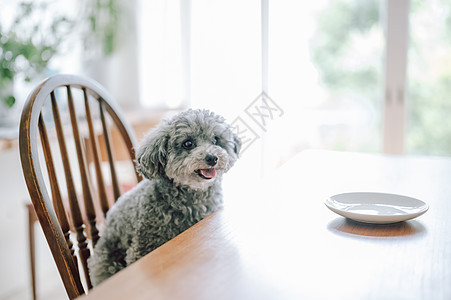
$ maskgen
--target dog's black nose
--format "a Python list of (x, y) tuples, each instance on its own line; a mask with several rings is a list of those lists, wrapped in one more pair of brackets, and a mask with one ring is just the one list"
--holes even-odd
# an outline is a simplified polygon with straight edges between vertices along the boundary
[(212, 166), (216, 165), (217, 161), (218, 161), (218, 157), (214, 155), (208, 154), (207, 156), (206, 154), (205, 161), (208, 165)]

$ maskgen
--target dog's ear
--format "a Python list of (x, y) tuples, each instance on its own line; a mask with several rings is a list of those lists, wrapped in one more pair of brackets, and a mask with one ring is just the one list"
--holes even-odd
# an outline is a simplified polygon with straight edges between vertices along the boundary
[(233, 132), (234, 149), (235, 155), (236, 153), (237, 157), (239, 157), (240, 149), (241, 151), (242, 142), (240, 138), (235, 134)]
[(167, 148), (169, 136), (164, 129), (164, 126), (162, 126), (152, 130), (144, 139), (141, 145), (138, 147), (136, 157), (137, 167), (137, 171), (141, 174), (148, 179), (151, 179), (161, 177), (165, 175), (165, 168), (167, 160)]

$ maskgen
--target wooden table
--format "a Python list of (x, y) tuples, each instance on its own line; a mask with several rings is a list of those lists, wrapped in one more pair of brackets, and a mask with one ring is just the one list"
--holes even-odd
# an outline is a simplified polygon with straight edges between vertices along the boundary
[[(86, 299), (451, 299), (451, 159), (395, 156), (317, 151), (306, 151), (289, 161), (267, 179), (242, 181), (240, 186), (226, 189), (226, 208), (207, 218), (91, 291)], [(347, 191), (370, 191), (402, 194), (421, 199), (430, 205), (429, 211), (415, 220), (389, 225), (367, 225), (348, 220), (329, 211), (323, 203), (328, 196)]]

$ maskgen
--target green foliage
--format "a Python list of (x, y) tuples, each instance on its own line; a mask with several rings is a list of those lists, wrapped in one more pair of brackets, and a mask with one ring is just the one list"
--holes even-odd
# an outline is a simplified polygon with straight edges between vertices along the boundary
[[(63, 53), (65, 49), (70, 49), (70, 43), (81, 39), (84, 43), (86, 53), (101, 47), (101, 55), (108, 56), (116, 50), (120, 11), (117, 0), (87, 0), (81, 3), (81, 12), (75, 17), (70, 18), (62, 14), (54, 13), (49, 16), (49, 8), (55, 4), (55, 0), (39, 1), (24, 0), (18, 3), (16, 13), (11, 26), (7, 29), (0, 23), (0, 90), (4, 91), (6, 87), (12, 83), (16, 74), (23, 74), (26, 81), (30, 81), (45, 70), (54, 56)], [(15, 98), (11, 95), (3, 95), (2, 101), (9, 107), (15, 104)], [(89, 24), (81, 34), (73, 28), (83, 27), (85, 23)]]
[(411, 4), (410, 18), (411, 18), (408, 78), (408, 95), (407, 152), (415, 154), (442, 155), (451, 155), (451, 106), (451, 59), (449, 55), (451, 51), (451, 5), (450, 1), (434, 0), (430, 1), (420, 0), (413, 0)]
[(426, 82), (417, 78), (413, 77), (409, 86), (409, 104), (407, 145), (410, 152), (416, 154), (443, 155), (451, 155), (451, 117), (451, 103), (450, 99), (451, 89), (451, 69), (435, 76), (432, 81)]
[(0, 59), (1, 64), (0, 67), (0, 72), (1, 80), (13, 80), (15, 74), (19, 72), (25, 72), (27, 75), (27, 80), (29, 80), (33, 73), (38, 73), (43, 71), (52, 57), (56, 53), (56, 49), (49, 45), (37, 45), (32, 42), (31, 38), (21, 39), (13, 32), (7, 33), (5, 34), (1, 32), (1, 26), (0, 29), (0, 46), (1, 50)]
[(7, 97), (6, 96), (5, 103), (7, 106), (8, 107), (12, 107), (14, 105), (15, 101), (16, 101), (14, 96), (11, 95)]
[(120, 20), (120, 7), (117, 0), (87, 0), (84, 14), (86, 15), (86, 19), (89, 24), (86, 28), (87, 30), (83, 35), (83, 37), (85, 48), (91, 50), (100, 47), (101, 53), (102, 55), (107, 56), (111, 55), (115, 51), (117, 44), (117, 39)]
[[(363, 107), (367, 111), (380, 111), (380, 107), (382, 87), (382, 75), (383, 35), (379, 21), (379, 0), (331, 0), (327, 8), (321, 12), (318, 18), (318, 26), (311, 42), (311, 51), (312, 59), (318, 71), (321, 82), (328, 92), (328, 107), (345, 107), (349, 105), (357, 107)], [(379, 117), (370, 120), (376, 127), (373, 138), (353, 144), (348, 135), (340, 137), (339, 132), (335, 133), (334, 145), (329, 146), (335, 149), (348, 149), (363, 151), (376, 150), (380, 142), (375, 137), (381, 134), (381, 126)]]
[[(408, 62), (407, 125), (406, 136), (407, 152), (417, 154), (442, 155), (451, 155), (451, 75), (451, 11), (451, 0), (411, 0), (409, 14), (410, 24)], [(331, 0), (330, 6), (320, 15), (318, 29), (312, 43), (312, 57), (319, 71), (322, 82), (330, 92), (332, 102), (353, 97), (362, 101), (366, 101), (375, 106), (382, 102), (381, 57), (383, 42), (381, 37), (379, 42), (380, 48), (370, 56), (362, 56), (358, 49), (367, 47), (374, 28), (379, 23), (379, 7), (380, 1), (374, 0), (363, 1), (357, 0)], [(344, 145), (339, 143), (335, 147), (342, 149)], [(360, 95), (365, 95), (367, 99), (363, 99)]]
[(360, 65), (352, 63), (358, 54), (356, 52), (360, 47), (358, 41), (365, 42), (364, 37), (370, 33), (374, 26), (378, 25), (379, 19), (379, 1), (375, 0), (363, 1), (356, 0), (352, 1), (332, 1), (331, 6), (320, 15), (318, 29), (312, 44), (312, 51), (313, 61), (319, 70), (322, 81), (332, 93), (338, 94), (344, 90), (356, 90), (377, 88), (381, 62), (380, 57), (373, 57), (371, 61), (365, 61)]
[[(19, 73), (24, 74), (25, 80), (29, 81), (46, 68), (49, 62), (56, 53), (64, 35), (66, 34), (72, 23), (65, 16), (56, 16), (52, 21), (49, 32), (45, 31), (45, 36), (43, 36), (42, 20), (38, 20), (33, 23), (30, 21), (33, 14), (43, 14), (49, 4), (45, 2), (37, 4), (31, 1), (29, 2), (20, 2), (18, 5), (18, 11), (9, 30), (5, 30), (1, 23), (0, 26), (0, 89), (4, 89), (13, 82), (15, 75)], [(10, 107), (14, 105), (15, 99), (13, 95), (4, 95), (3, 101), (6, 106)]]

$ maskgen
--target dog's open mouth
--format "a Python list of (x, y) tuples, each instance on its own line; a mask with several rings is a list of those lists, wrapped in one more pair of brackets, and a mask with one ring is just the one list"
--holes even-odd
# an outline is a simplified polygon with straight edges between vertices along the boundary
[(214, 168), (210, 168), (206, 169), (201, 169), (195, 170), (195, 173), (200, 177), (204, 179), (212, 179), (216, 174), (216, 172)]

